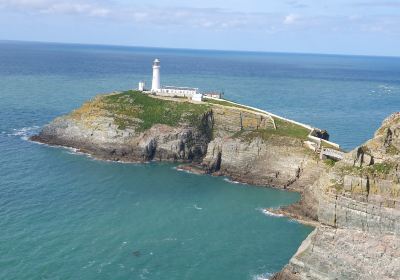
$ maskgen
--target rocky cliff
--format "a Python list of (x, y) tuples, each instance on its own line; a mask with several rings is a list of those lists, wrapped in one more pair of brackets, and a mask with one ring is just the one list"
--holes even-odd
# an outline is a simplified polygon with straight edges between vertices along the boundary
[(57, 118), (43, 128), (39, 135), (32, 137), (32, 140), (54, 145), (73, 147), (90, 154), (97, 158), (118, 161), (182, 160), (180, 161), (200, 161), (206, 152), (208, 143), (211, 139), (213, 126), (213, 118), (211, 110), (205, 105), (194, 106), (185, 102), (178, 102), (159, 100), (134, 92), (126, 92), (107, 95), (98, 96), (70, 114)]
[(286, 211), (298, 215), (302, 213), (317, 220), (321, 225), (308, 237), (283, 271), (276, 275), (274, 279), (400, 279), (400, 114), (396, 113), (386, 119), (376, 133), (374, 138), (347, 154), (343, 160), (322, 174), (318, 181), (304, 192), (302, 202), (296, 206), (288, 207)]
[(299, 189), (314, 182), (325, 165), (302, 145), (309, 131), (302, 127), (277, 119), (272, 118), (240, 106), (236, 106), (223, 101), (212, 101), (199, 104), (191, 103), (184, 99), (163, 99), (131, 91), (98, 96), (70, 114), (58, 118), (43, 128), (39, 135), (32, 137), (33, 140), (55, 145), (73, 147), (99, 158), (120, 161), (146, 161), (155, 160), (195, 162), (206, 172), (230, 176), (236, 180), (249, 183)]
[[(143, 161), (158, 160), (196, 163), (204, 172), (230, 176), (235, 180), (255, 184), (294, 189), (302, 191), (302, 199), (299, 203), (286, 208), (282, 212), (295, 218), (313, 220), (319, 225), (303, 243), (290, 262), (274, 279), (400, 279), (400, 115), (396, 114), (385, 120), (373, 139), (346, 155), (343, 160), (330, 167), (304, 146), (309, 130), (278, 118), (274, 118), (253, 110), (221, 101), (210, 100), (197, 105), (182, 99), (163, 99), (130, 91), (96, 97), (68, 115), (57, 118), (43, 129), (33, 140), (54, 145), (73, 147), (99, 158), (120, 161)], [(326, 131), (321, 137), (327, 136)]]

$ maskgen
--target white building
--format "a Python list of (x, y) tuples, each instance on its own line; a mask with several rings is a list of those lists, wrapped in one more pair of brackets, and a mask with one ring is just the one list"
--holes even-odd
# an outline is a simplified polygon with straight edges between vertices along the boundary
[(208, 92), (204, 93), (204, 96), (207, 97), (219, 99), (222, 99), (223, 97), (223, 92), (220, 92), (215, 91), (211, 92)]
[(195, 95), (194, 93), (191, 99), (193, 100), (191, 101), (200, 102), (203, 100), (203, 95), (200, 93), (195, 93)]
[[(158, 58), (154, 60), (152, 69), (153, 69), (152, 84), (150, 92), (156, 95), (162, 96), (175, 97), (186, 97), (195, 101), (202, 101), (202, 94), (200, 93), (198, 88), (183, 87), (169, 86), (161, 86), (160, 79), (160, 61)], [(138, 89), (141, 91), (145, 91), (145, 84), (141, 81), (139, 84)]]
[(145, 89), (145, 82), (144, 81), (140, 81), (138, 86), (138, 90), (140, 91), (144, 91)]
[(169, 86), (165, 86), (160, 89), (160, 90), (156, 92), (156, 95), (166, 96), (175, 97), (186, 97), (191, 98), (194, 94), (198, 94), (198, 88), (181, 87)]

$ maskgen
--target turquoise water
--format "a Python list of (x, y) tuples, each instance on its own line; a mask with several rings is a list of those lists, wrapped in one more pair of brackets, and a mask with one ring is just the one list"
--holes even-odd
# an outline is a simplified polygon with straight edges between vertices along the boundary
[(44, 146), (26, 141), (27, 137), (37, 131), (56, 116), (67, 113), (98, 93), (135, 87), (140, 79), (150, 80), (152, 58), (162, 58), (162, 83), (224, 90), (228, 98), (265, 109), (329, 130), (333, 139), (349, 150), (368, 139), (385, 116), (398, 109), (400, 102), (400, 60), (396, 58), (326, 56), (178, 50), (5, 42), (0, 42), (0, 279), (262, 279), (283, 267), (312, 229), (298, 224), (282, 217), (274, 217), (262, 212), (261, 208), (287, 205), (299, 199), (298, 194), (232, 183), (220, 178), (194, 175), (178, 171), (171, 164), (125, 164), (97, 161), (69, 150)]

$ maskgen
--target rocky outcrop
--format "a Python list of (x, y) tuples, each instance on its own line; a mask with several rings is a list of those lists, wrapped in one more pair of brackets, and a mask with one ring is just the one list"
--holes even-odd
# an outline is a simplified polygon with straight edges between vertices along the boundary
[(309, 236), (303, 243), (284, 270), (273, 277), (274, 280), (296, 280), (307, 279), (311, 280), (324, 279), (351, 279), (374, 280), (378, 279), (387, 280), (399, 279), (400, 271), (400, 237), (398, 236), (389, 234), (385, 235), (369, 233), (361, 230), (341, 229), (321, 226), (312, 232)]
[(300, 140), (282, 137), (275, 137), (272, 139), (264, 139), (258, 137), (246, 140), (235, 138), (217, 138), (210, 142), (203, 164), (209, 168), (211, 172), (218, 172), (224, 175), (229, 176), (234, 180), (259, 185), (277, 186), (285, 188), (300, 189), (305, 186), (313, 183), (317, 179), (319, 174), (325, 166), (303, 147)]
[[(120, 161), (147, 161), (156, 160), (194, 162), (200, 164), (206, 173), (229, 176), (238, 181), (254, 184), (274, 186), (301, 190), (305, 186), (313, 183), (325, 166), (316, 156), (303, 147), (303, 139), (285, 134), (288, 124), (283, 123), (277, 130), (275, 122), (271, 117), (240, 107), (215, 104), (197, 105), (186, 102), (184, 109), (180, 116), (171, 116), (172, 110), (179, 110), (176, 106), (185, 102), (179, 99), (172, 101), (141, 95), (135, 92), (128, 94), (114, 94), (97, 97), (68, 115), (57, 118), (42, 129), (39, 135), (32, 137), (33, 140), (54, 145), (73, 147), (101, 159)], [(160, 106), (155, 112), (165, 110), (159, 121), (144, 129), (142, 124), (152, 120), (153, 116), (143, 110), (154, 110), (154, 106)], [(137, 98), (145, 98), (139, 105)], [(176, 121), (176, 125), (170, 125), (171, 121)]]
[(88, 153), (98, 158), (117, 161), (139, 161), (162, 160), (200, 161), (206, 152), (212, 127), (212, 121), (209, 120), (210, 114), (204, 114), (203, 119), (204, 125), (203, 129), (183, 125), (178, 127), (173, 127), (165, 125), (155, 125), (148, 130), (141, 132), (137, 132), (133, 129), (126, 129), (122, 130), (118, 129), (112, 119), (105, 117), (99, 117), (95, 119), (88, 125), (79, 120), (75, 120), (69, 116), (64, 116), (56, 119), (51, 123), (43, 128), (39, 135), (32, 137), (32, 140), (54, 145), (58, 145), (77, 148), (81, 151)]
[[(370, 141), (346, 154), (341, 161), (330, 167), (303, 145), (309, 131), (239, 106), (185, 103), (179, 108), (180, 100), (165, 104), (158, 99), (152, 103), (146, 98), (139, 107), (127, 94), (120, 103), (103, 104), (100, 98), (90, 102), (68, 115), (56, 119), (32, 139), (50, 144), (73, 147), (99, 158), (114, 160), (135, 161), (163, 160), (167, 161), (196, 162), (197, 172), (230, 176), (233, 180), (260, 185), (265, 185), (297, 190), (302, 193), (302, 200), (298, 203), (285, 208), (280, 212), (304, 221), (313, 221), (317, 226), (304, 242), (285, 268), (272, 278), (285, 280), (376, 279), (400, 279), (400, 114), (395, 114), (388, 118)], [(328, 134), (320, 130), (318, 136), (328, 138)], [(110, 101), (115, 102), (113, 94)], [(145, 104), (151, 104), (146, 110)]]
[[(167, 101), (163, 104), (155, 103), (151, 97), (141, 96), (136, 93), (129, 94), (124, 93), (99, 96), (86, 103), (80, 108), (68, 115), (57, 118), (43, 128), (39, 135), (33, 136), (32, 140), (54, 145), (58, 145), (76, 148), (97, 158), (118, 161), (148, 161), (152, 160), (181, 161), (201, 161), (205, 153), (212, 136), (213, 124), (213, 112), (204, 107), (194, 112), (189, 111), (177, 116), (169, 113), (170, 107), (176, 108), (175, 102)], [(144, 110), (143, 105), (134, 103), (137, 97), (146, 99), (141, 103), (146, 104), (150, 111), (156, 105), (160, 106), (156, 110), (164, 109), (163, 118), (170, 122), (176, 121), (177, 125), (155, 124), (146, 129), (142, 128), (144, 121), (152, 121), (153, 115), (146, 116), (149, 120), (138, 119), (134, 117)]]
[[(203, 166), (211, 173), (228, 176), (237, 181), (258, 185), (264, 185), (301, 190), (304, 186), (314, 183), (325, 166), (313, 153), (304, 147), (303, 138), (277, 134), (273, 134), (276, 128), (273, 119), (262, 115), (238, 108), (230, 108), (218, 106), (213, 106), (214, 120), (214, 139), (209, 143), (206, 154), (203, 160)], [(259, 133), (266, 130), (270, 133)]]
[[(148, 161), (153, 160), (197, 162), (198, 171), (229, 176), (235, 180), (252, 184), (274, 186), (302, 191), (302, 201), (279, 211), (298, 219), (317, 222), (318, 226), (303, 243), (288, 265), (273, 278), (286, 280), (311, 279), (319, 280), (338, 279), (400, 279), (400, 114), (395, 114), (385, 120), (373, 139), (349, 153), (342, 160), (330, 168), (309, 150), (305, 148), (303, 143), (309, 132), (302, 127), (264, 115), (241, 106), (214, 104), (195, 104), (177, 99), (168, 101), (132, 92), (97, 97), (66, 116), (57, 118), (31, 139), (40, 142), (77, 148), (98, 158), (119, 161)], [(314, 135), (328, 140), (329, 135), (326, 131), (314, 130)]]
[(400, 279), (400, 148), (400, 114), (396, 113), (383, 122), (382, 126), (376, 133), (374, 138), (347, 154), (344, 159), (329, 170), (323, 173), (317, 182), (305, 191), (302, 202), (296, 206), (289, 207), (285, 211), (297, 210), (297, 214), (302, 211), (317, 220), (322, 226), (318, 227), (303, 243), (301, 247), (282, 272), (276, 275), (274, 279)]

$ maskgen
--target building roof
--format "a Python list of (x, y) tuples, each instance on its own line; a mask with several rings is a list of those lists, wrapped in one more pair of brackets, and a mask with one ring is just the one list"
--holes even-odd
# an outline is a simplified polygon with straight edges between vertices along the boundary
[(197, 88), (184, 87), (168, 86), (163, 86), (162, 89), (167, 89), (182, 90), (189, 90), (196, 91), (199, 89)]

